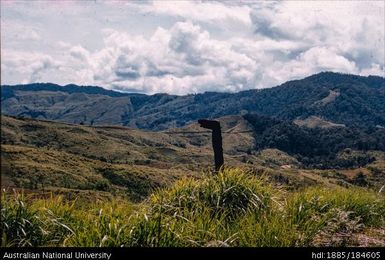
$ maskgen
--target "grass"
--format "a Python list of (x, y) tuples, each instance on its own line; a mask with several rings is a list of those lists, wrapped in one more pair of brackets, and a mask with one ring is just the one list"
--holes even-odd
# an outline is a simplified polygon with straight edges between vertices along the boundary
[(59, 196), (54, 196), (44, 199), (32, 199), (25, 195), (6, 191), (2, 192), (1, 221), (2, 246), (119, 246), (164, 247), (239, 246), (245, 247), (276, 246), (346, 246), (356, 243), (351, 240), (353, 234), (368, 229), (372, 230), (381, 229), (385, 226), (385, 196), (376, 192), (357, 187), (345, 188), (336, 186), (332, 188), (310, 187), (298, 191), (290, 192), (274, 187), (266, 180), (244, 170), (236, 169), (228, 169), (215, 176), (207, 175), (199, 179), (185, 178), (178, 181), (171, 187), (156, 190), (147, 200), (139, 204), (133, 204), (125, 200), (117, 199), (110, 201), (97, 201), (85, 203), (76, 200), (68, 201)]
[(118, 246), (126, 234), (122, 232), (126, 226), (130, 216), (135, 206), (125, 201), (100, 201), (92, 203), (84, 203), (75, 201), (65, 201), (62, 196), (57, 196), (46, 199), (37, 199), (31, 200), (27, 197), (21, 194), (15, 193), (12, 195), (3, 191), (1, 214), (2, 224), (1, 228), (2, 236), (2, 246)]
[[(27, 119), (19, 119), (2, 115), (1, 119), (1, 177), (2, 187), (14, 187), (37, 191), (41, 190), (56, 192), (63, 189), (93, 192), (113, 196), (119, 196), (137, 202), (144, 200), (157, 188), (170, 187), (175, 181), (185, 176), (199, 177), (201, 173), (195, 169), (206, 169), (211, 167), (213, 158), (210, 135), (181, 134), (176, 135), (165, 132), (149, 132), (120, 127), (105, 126), (93, 127)], [(223, 135), (224, 158), (227, 166), (249, 168), (266, 174), (274, 181), (283, 185), (288, 189), (296, 190), (306, 186), (323, 185), (328, 187), (337, 185), (341, 186), (362, 185), (378, 191), (384, 184), (385, 154), (381, 152), (367, 152), (378, 159), (365, 168), (338, 170), (338, 174), (330, 174), (330, 170), (302, 169), (297, 160), (281, 151), (274, 149), (265, 149), (257, 153), (253, 151), (254, 138), (250, 132), (237, 135)], [(238, 129), (240, 131), (250, 130), (243, 118), (230, 116), (220, 119), (223, 131)], [(203, 130), (196, 124), (172, 130), (179, 132)], [(361, 182), (355, 182), (356, 169), (362, 171), (365, 175)]]

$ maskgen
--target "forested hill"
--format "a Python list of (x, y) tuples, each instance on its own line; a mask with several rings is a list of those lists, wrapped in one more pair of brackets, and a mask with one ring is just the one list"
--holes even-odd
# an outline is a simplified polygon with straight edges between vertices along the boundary
[(251, 90), (234, 93), (224, 93), (208, 92), (200, 94), (181, 96), (162, 94), (149, 95), (117, 92), (97, 87), (85, 87), (73, 85), (61, 86), (47, 83), (11, 86), (1, 86), (1, 106), (3, 114), (28, 117), (72, 123), (95, 125), (122, 125), (144, 129), (159, 130), (182, 126), (201, 118), (216, 118), (227, 115), (234, 115), (252, 113), (287, 120), (304, 119), (315, 116), (332, 123), (358, 127), (385, 127), (385, 78), (374, 76), (366, 77), (328, 72), (323, 72), (300, 80), (290, 81), (276, 87), (262, 90)]
[(340, 126), (330, 127), (319, 127), (311, 128), (299, 126), (289, 121), (284, 121), (256, 115), (248, 114), (243, 116), (253, 128), (255, 144), (254, 149), (258, 151), (268, 148), (273, 148), (281, 150), (294, 157), (299, 161), (308, 167), (321, 168), (341, 168), (361, 166), (365, 165), (375, 159), (365, 151), (385, 151), (385, 128), (370, 127), (368, 128), (352, 128)]

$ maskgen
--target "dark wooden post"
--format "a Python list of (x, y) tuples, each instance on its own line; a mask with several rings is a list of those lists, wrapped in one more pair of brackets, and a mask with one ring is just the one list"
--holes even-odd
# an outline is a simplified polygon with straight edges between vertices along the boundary
[(222, 143), (221, 129), (219, 121), (200, 119), (202, 120), (198, 120), (198, 124), (199, 123), (201, 127), (212, 130), (212, 144), (214, 152), (215, 168), (215, 172), (218, 172), (224, 164), (223, 152)]

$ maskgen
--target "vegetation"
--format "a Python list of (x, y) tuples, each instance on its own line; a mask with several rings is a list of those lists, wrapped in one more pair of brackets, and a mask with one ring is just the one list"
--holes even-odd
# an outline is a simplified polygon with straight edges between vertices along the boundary
[(216, 118), (229, 115), (239, 115), (244, 112), (255, 113), (262, 115), (291, 121), (299, 118), (304, 119), (313, 116), (317, 116), (334, 123), (343, 124), (347, 126), (368, 127), (385, 126), (385, 81), (383, 77), (372, 76), (366, 77), (328, 72), (324, 72), (299, 80), (287, 82), (277, 87), (260, 90), (250, 90), (237, 93), (219, 93), (209, 92), (193, 95), (179, 96), (163, 94), (148, 95), (123, 93), (105, 90), (97, 87), (82, 87), (74, 85), (60, 86), (53, 84), (37, 84), (9, 86), (1, 86), (1, 109), (3, 114), (80, 124), (89, 125), (123, 125), (142, 129), (161, 130), (177, 127), (181, 127), (202, 118)]
[[(382, 230), (385, 224), (385, 198), (382, 194), (356, 187), (352, 188), (336, 187), (332, 188), (312, 187), (303, 190), (292, 192), (273, 186), (265, 179), (239, 169), (228, 169), (214, 176), (208, 175), (200, 179), (185, 178), (176, 182), (172, 187), (158, 190), (145, 201), (140, 204), (133, 204), (124, 200), (98, 201), (83, 203), (79, 201), (67, 201), (60, 197), (52, 197), (44, 199), (33, 199), (25, 195), (6, 191), (2, 192), (1, 224), (2, 246), (148, 246), (152, 247), (197, 246), (322, 246), (326, 245), (337, 246), (355, 245), (360, 243), (358, 234), (364, 235), (373, 234), (374, 230)], [(385, 238), (377, 235), (375, 246), (383, 246)]]
[[(187, 134), (191, 132), (201, 131), (197, 125), (171, 130), (172, 133), (139, 131), (123, 127), (92, 127), (2, 116), (1, 125), (1, 179), (2, 187), (23, 188), (32, 191), (53, 192), (72, 197), (76, 194), (92, 194), (99, 197), (121, 197), (134, 201), (140, 201), (148, 197), (155, 189), (167, 187), (183, 177), (199, 177), (203, 174), (195, 169), (208, 169), (212, 164), (213, 159), (210, 134)], [(271, 119), (266, 120), (266, 129), (262, 134), (252, 127), (251, 123), (242, 117), (233, 116), (220, 119), (223, 133), (223, 144), (226, 166), (249, 169), (258, 174), (265, 174), (271, 180), (294, 190), (313, 185), (323, 185), (327, 187), (338, 185), (345, 187), (353, 185), (366, 187), (378, 191), (385, 183), (385, 153), (380, 151), (359, 151), (347, 148), (338, 153), (334, 159), (324, 155), (307, 159), (318, 160), (317, 164), (305, 164), (304, 156), (300, 154), (290, 154), (293, 150), (281, 151), (286, 147), (278, 146), (281, 150), (269, 148), (256, 150), (254, 144), (268, 144), (277, 139), (264, 139), (276, 127), (284, 136), (285, 121), (269, 127), (268, 122), (277, 122)], [(364, 165), (366, 157), (370, 159), (368, 165), (352, 170), (349, 166)], [(341, 169), (315, 169), (309, 167), (330, 168), (334, 162)], [(298, 150), (303, 149), (302, 154), (310, 147), (299, 143)], [(287, 135), (293, 143), (305, 140)], [(340, 148), (353, 140), (349, 137), (346, 142), (338, 141)], [(331, 150), (339, 147), (330, 143), (330, 147), (319, 146)], [(233, 135), (233, 131), (242, 132)], [(363, 175), (356, 177), (361, 171)], [(378, 146), (383, 141), (378, 140)], [(314, 151), (308, 151), (310, 156)], [(357, 137), (354, 141), (361, 140)]]
[(259, 150), (267, 148), (275, 148), (285, 152), (293, 156), (305, 165), (314, 168), (345, 168), (363, 166), (375, 160), (370, 154), (353, 152), (354, 150), (363, 151), (365, 152), (371, 150), (385, 151), (385, 129), (381, 128), (370, 128), (364, 129), (341, 127), (316, 128), (300, 127), (291, 122), (274, 119), (256, 115), (247, 114), (243, 117), (253, 126), (255, 138), (255, 149)]
[[(2, 113), (17, 117), (1, 115), (1, 184), (2, 188), (1, 221), (1, 246), (187, 246), (316, 246), (385, 245), (385, 202), (384, 198), (385, 176), (385, 90), (384, 78), (347, 75), (335, 73), (321, 73), (301, 80), (292, 81), (271, 89), (245, 91), (237, 93), (205, 93), (185, 96), (128, 94), (106, 90), (97, 87), (61, 86), (48, 83), (1, 87)], [(195, 121), (201, 118), (218, 118), (222, 126), (225, 170), (214, 176), (209, 173), (213, 158), (210, 133), (203, 131)], [(167, 130), (159, 132), (142, 131), (137, 129)], [(44, 121), (40, 119), (61, 121), (66, 123)]]

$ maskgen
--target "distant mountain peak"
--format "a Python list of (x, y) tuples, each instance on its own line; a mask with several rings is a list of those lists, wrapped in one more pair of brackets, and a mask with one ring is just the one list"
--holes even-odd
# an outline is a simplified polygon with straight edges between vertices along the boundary
[(376, 85), (381, 84), (385, 84), (385, 72), (383, 77), (375, 75), (370, 75), (366, 76), (337, 72), (327, 71), (323, 71), (304, 78), (304, 80), (328, 80), (326, 81), (335, 80), (358, 80), (375, 83)]
[[(313, 116), (317, 116), (334, 123), (350, 126), (385, 126), (385, 78), (374, 76), (367, 77), (331, 72), (322, 72), (300, 80), (290, 81), (273, 88), (243, 91), (236, 93), (207, 92), (194, 95), (179, 96), (162, 93), (151, 95), (118, 92), (94, 86), (80, 86), (73, 84), (62, 86), (50, 83), (38, 83), (23, 85), (9, 86), (5, 85), (1, 87), (1, 106), (3, 114), (74, 123), (79, 123), (95, 125), (121, 125), (145, 129), (160, 130), (176, 127), (181, 127), (202, 118), (215, 118), (231, 115), (239, 115), (247, 113), (254, 113), (286, 120), (303, 119)], [(72, 96), (78, 93), (83, 93), (79, 98)]]

